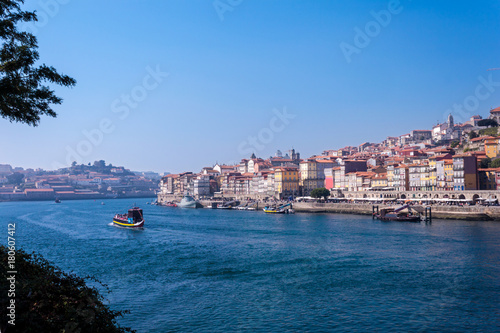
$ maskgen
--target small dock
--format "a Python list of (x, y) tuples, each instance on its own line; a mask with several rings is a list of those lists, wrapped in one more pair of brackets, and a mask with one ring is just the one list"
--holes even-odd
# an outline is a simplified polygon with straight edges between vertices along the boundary
[[(432, 207), (430, 206), (408, 206), (409, 209), (418, 212), (419, 218), (420, 216), (420, 221), (426, 222), (427, 223), (431, 223), (432, 221)], [(373, 205), (372, 208), (372, 219), (380, 219), (380, 215), (381, 209), (387, 209), (391, 207), (384, 207), (380, 208), (379, 205)], [(402, 210), (403, 207), (398, 208)], [(398, 210), (397, 208), (396, 211)]]

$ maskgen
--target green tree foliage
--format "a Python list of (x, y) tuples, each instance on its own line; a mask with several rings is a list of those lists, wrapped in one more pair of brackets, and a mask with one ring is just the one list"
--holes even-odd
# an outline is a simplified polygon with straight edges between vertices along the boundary
[(312, 190), (311, 193), (311, 197), (315, 198), (319, 198), (323, 197), (326, 200), (329, 195), (330, 195), (330, 191), (323, 187), (324, 188), (317, 188)]
[[(8, 248), (0, 244), (0, 270), (0, 284), (2, 292), (0, 299), (0, 332), (92, 332), (98, 333), (117, 332), (135, 332), (128, 328), (120, 327), (116, 322), (116, 318), (121, 316), (128, 311), (114, 311), (103, 303), (104, 298), (99, 294), (98, 290), (87, 286), (84, 279), (72, 274), (65, 273), (37, 254), (29, 254), (17, 248), (15, 256), (15, 266), (17, 273), (15, 277), (15, 326), (8, 325), (7, 307), (11, 303), (7, 292), (10, 288), (10, 283), (7, 272), (13, 270), (8, 267)], [(88, 277), (88, 279), (98, 282), (94, 277)]]
[(498, 128), (496, 127), (492, 127), (488, 128), (479, 130), (479, 135), (486, 136), (497, 136)]
[(95, 165), (93, 166), (99, 169), (104, 169), (106, 166), (106, 164), (104, 160), (100, 160), (98, 161), (94, 161), (93, 165)]
[(468, 133), (469, 139), (471, 139), (471, 140), (478, 137), (479, 135), (474, 131), (472, 131)]
[(69, 76), (59, 74), (54, 67), (43, 64), (39, 66), (35, 65), (39, 58), (37, 40), (35, 36), (30, 33), (18, 30), (18, 26), (23, 22), (37, 21), (36, 13), (20, 10), (24, 0), (0, 0), (0, 39), (1, 43), (0, 54), (0, 115), (12, 121), (20, 122), (35, 126), (39, 125), (40, 115), (56, 116), (50, 104), (62, 104), (62, 99), (56, 96), (46, 83), (50, 83), (68, 87), (75, 85), (76, 81)]
[(500, 168), (500, 158), (499, 158), (492, 160), (490, 166), (492, 168)]
[(453, 141), (450, 146), (452, 147), (450, 148), (455, 148), (456, 147), (460, 144), (459, 141)]
[(8, 183), (8, 184), (17, 185), (21, 184), (24, 178), (24, 175), (18, 172), (13, 173), (13, 174), (6, 176)]
[(489, 168), (491, 164), (491, 159), (489, 157), (485, 157), (487, 158), (482, 159), (480, 163), (480, 168)]
[(478, 126), (496, 127), (498, 126), (498, 123), (493, 119), (483, 119), (479, 121), (478, 122)]

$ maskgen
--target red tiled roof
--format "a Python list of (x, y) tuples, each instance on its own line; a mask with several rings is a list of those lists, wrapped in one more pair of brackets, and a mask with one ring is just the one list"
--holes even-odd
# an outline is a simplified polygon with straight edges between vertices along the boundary
[(488, 136), (480, 136), (482, 137), (478, 137), (470, 140), (472, 142), (482, 141), (486, 139), (490, 139), (494, 137)]
[(52, 189), (25, 189), (25, 191), (26, 193), (31, 192), (54, 192), (54, 190)]

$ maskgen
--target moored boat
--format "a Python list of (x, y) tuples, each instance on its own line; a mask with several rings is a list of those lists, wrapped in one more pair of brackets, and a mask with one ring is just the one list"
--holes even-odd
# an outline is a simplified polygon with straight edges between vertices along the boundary
[(143, 210), (138, 207), (134, 207), (130, 209), (129, 208), (128, 213), (124, 214), (116, 214), (113, 218), (113, 224), (121, 227), (134, 228), (142, 228), (144, 225)]
[(293, 214), (294, 212), (290, 203), (279, 206), (275, 205), (276, 206), (267, 206), (263, 208), (263, 211), (266, 213), (277, 214)]
[(387, 208), (382, 208), (376, 216), (379, 220), (384, 221), (390, 221), (413, 222), (419, 222), (421, 219), (420, 214), (408, 205), (404, 205), (398, 208), (391, 207)]
[(185, 195), (180, 202), (180, 203), (177, 204), (178, 207), (185, 208), (197, 208), (198, 204), (198, 203), (193, 197), (189, 195)]
[(220, 209), (232, 209), (237, 207), (240, 203), (239, 201), (235, 200), (233, 201), (225, 202), (217, 205), (217, 208)]
[(284, 215), (284, 210), (280, 210), (276, 207), (271, 206), (267, 206), (263, 208), (263, 211), (266, 213), (278, 214), (283, 213)]

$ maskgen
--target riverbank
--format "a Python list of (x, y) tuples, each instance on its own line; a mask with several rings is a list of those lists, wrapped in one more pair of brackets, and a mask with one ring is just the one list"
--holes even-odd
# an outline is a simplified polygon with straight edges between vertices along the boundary
[[(454, 206), (432, 205), (432, 218), (443, 219), (466, 220), (500, 220), (500, 206)], [(372, 209), (373, 205), (369, 204), (345, 203), (327, 203), (305, 202), (292, 202), (293, 208), (296, 212), (305, 213), (330, 213), (345, 214), (372, 215)], [(205, 207), (213, 207), (214, 201), (199, 201)], [(423, 213), (425, 207), (421, 205), (415, 205), (411, 208)], [(257, 202), (256, 206), (259, 210), (269, 203), (261, 202)], [(374, 204), (380, 208), (387, 207), (393, 207), (393, 205)]]
[[(440, 219), (471, 220), (500, 220), (500, 206), (450, 206), (432, 205), (432, 217)], [(312, 203), (299, 202), (293, 203), (293, 207), (296, 212), (313, 213), (334, 213), (351, 214), (372, 215), (372, 205), (368, 204), (340, 203)], [(411, 206), (418, 211), (423, 212), (425, 206)], [(380, 203), (379, 208), (387, 207), (391, 207), (391, 205), (381, 205)]]
[[(156, 199), (156, 196), (153, 194), (140, 194), (138, 195), (132, 195), (128, 196), (121, 195), (116, 197), (112, 197), (104, 195), (88, 196), (81, 196), (61, 197), (57, 197), (59, 200), (64, 201), (94, 200), (127, 199), (137, 199), (141, 198), (152, 199)], [(34, 202), (49, 201), (53, 201), (57, 198), (55, 197), (51, 198), (26, 198), (11, 200), (4, 200), (0, 199), (0, 203), (5, 202)]]

